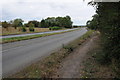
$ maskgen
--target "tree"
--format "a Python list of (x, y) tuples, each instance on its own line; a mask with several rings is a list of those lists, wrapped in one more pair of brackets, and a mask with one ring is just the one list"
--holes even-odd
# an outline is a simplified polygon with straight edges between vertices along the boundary
[(56, 22), (60, 27), (71, 28), (72, 28), (72, 22), (70, 16), (65, 16), (67, 17), (58, 17), (56, 18)]
[(98, 29), (98, 15), (96, 13), (93, 17), (92, 15), (93, 19), (92, 20), (88, 20), (86, 24), (87, 24), (87, 27), (91, 29), (96, 30)]
[[(120, 73), (120, 23), (119, 21), (120, 17), (119, 19), (120, 13), (120, 2), (117, 2), (113, 3), (115, 2), (109, 3), (105, 2), (99, 3), (101, 2), (97, 2), (95, 3), (93, 2), (89, 4), (94, 5), (92, 6), (96, 7), (96, 12), (98, 16), (93, 18), (92, 21), (88, 21), (87, 25), (92, 24), (97, 26), (97, 28), (100, 32), (101, 34), (101, 38), (103, 46), (103, 51), (105, 52), (101, 53), (102, 55), (103, 60), (100, 60), (104, 63), (110, 63), (114, 64), (114, 70), (118, 73)], [(98, 24), (96, 25), (96, 24), (96, 20)]]
[(34, 32), (34, 27), (35, 27), (33, 23), (30, 23), (29, 26), (29, 31)]
[(72, 28), (72, 22), (70, 16), (65, 16), (67, 17), (49, 17), (46, 19), (45, 20), (43, 19), (40, 24), (42, 25), (40, 26), (46, 28), (56, 26), (63, 28), (65, 27), (66, 28)]
[(20, 29), (21, 27), (22, 32), (26, 32), (27, 31), (25, 26), (21, 26)]
[(2, 22), (0, 20), (0, 26), (2, 26)]
[(18, 27), (19, 27), (23, 26), (23, 20), (21, 19), (15, 19), (12, 24), (15, 29)]
[(29, 20), (28, 25), (31, 23), (34, 24), (35, 27), (40, 27), (39, 24), (41, 24), (37, 21), (33, 20), (34, 21), (30, 21)]
[(2, 26), (3, 28), (7, 28), (11, 25), (7, 22), (5, 21), (3, 23), (2, 21)]
[(56, 18), (54, 17), (47, 17), (49, 18), (45, 19), (45, 23), (47, 28), (49, 27), (58, 26), (57, 21), (56, 23)]
[(43, 18), (41, 21), (40, 27), (41, 25), (41, 28), (46, 28), (45, 20)]
[(65, 22), (65, 28), (72, 28), (72, 22), (70, 16), (67, 16), (64, 18), (65, 20), (64, 24)]
[(29, 27), (29, 24), (27, 23), (24, 24), (25, 27)]

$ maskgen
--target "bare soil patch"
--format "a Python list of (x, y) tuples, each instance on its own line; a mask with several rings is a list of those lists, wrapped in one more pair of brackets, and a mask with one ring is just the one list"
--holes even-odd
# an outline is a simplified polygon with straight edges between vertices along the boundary
[(66, 58), (62, 61), (61, 66), (58, 70), (56, 74), (57, 75), (55, 75), (52, 77), (59, 78), (80, 78), (80, 66), (82, 62), (86, 56), (86, 55), (89, 51), (93, 49), (94, 45), (96, 45), (94, 41), (97, 37), (98, 36), (93, 36), (93, 37), (89, 39), (79, 47)]
[(100, 46), (100, 42), (99, 35), (95, 35), (93, 36), (89, 39), (87, 40), (73, 52), (67, 57), (62, 61), (60, 65), (61, 65), (54, 76), (52, 77), (55, 78), (115, 78), (115, 74), (112, 70), (110, 65), (100, 65), (94, 58), (93, 53), (97, 53), (95, 52), (98, 51), (101, 49)]

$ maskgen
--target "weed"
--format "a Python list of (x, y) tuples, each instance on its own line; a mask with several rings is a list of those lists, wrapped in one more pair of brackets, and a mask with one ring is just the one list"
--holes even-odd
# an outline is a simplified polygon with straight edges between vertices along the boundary
[(73, 46), (67, 45), (68, 46), (63, 46), (63, 48), (68, 50), (68, 52), (73, 52), (74, 49)]

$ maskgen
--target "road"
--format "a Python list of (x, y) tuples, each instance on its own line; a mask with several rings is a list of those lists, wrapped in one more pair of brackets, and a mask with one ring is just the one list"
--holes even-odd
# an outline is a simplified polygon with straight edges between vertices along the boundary
[(57, 50), (62, 47), (62, 44), (66, 44), (69, 43), (69, 42), (74, 40), (86, 33), (86, 28), (82, 28), (81, 30), (78, 30), (70, 32), (54, 35), (44, 37), (28, 40), (21, 41), (10, 43), (6, 43), (2, 45), (2, 50), (3, 48), (2, 54), (2, 58), (3, 76), (5, 77), (18, 71), (22, 69), (26, 66), (41, 59), (46, 56), (47, 56), (54, 51)]
[(19, 37), (27, 36), (34, 35), (44, 34), (55, 33), (68, 31), (73, 30), (80, 29), (78, 28), (75, 28), (71, 29), (62, 30), (52, 31), (45, 32), (35, 33), (30, 33), (22, 34), (12, 35), (0, 36), (0, 38), (6, 38)]

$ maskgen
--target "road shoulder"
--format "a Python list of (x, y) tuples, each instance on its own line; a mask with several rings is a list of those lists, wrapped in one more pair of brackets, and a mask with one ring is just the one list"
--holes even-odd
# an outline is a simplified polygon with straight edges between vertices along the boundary
[[(61, 66), (57, 71), (55, 75), (52, 77), (59, 78), (80, 78), (80, 66), (82, 62), (86, 56), (87, 53), (91, 50), (92, 50), (94, 45), (95, 45), (94, 41), (97, 36), (92, 36), (91, 38), (87, 40), (73, 52), (67, 57), (62, 61)], [(91, 46), (92, 44), (92, 48)]]

